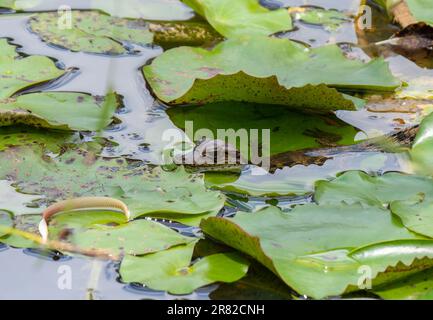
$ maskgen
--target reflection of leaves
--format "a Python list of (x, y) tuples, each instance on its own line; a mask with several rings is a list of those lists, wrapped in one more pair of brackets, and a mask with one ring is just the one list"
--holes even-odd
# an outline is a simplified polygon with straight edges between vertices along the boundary
[(221, 209), (224, 203), (224, 198), (219, 192), (207, 191), (204, 186), (202, 175), (188, 174), (182, 167), (172, 172), (167, 172), (158, 167), (154, 168), (140, 163), (129, 163), (124, 158), (110, 159), (98, 158), (91, 152), (81, 150), (75, 151), (68, 151), (59, 157), (52, 159), (43, 155), (39, 149), (25, 148), (11, 148), (0, 154), (0, 159), (4, 164), (0, 170), (0, 178), (13, 181), (15, 186), (20, 190), (27, 193), (45, 195), (48, 202), (83, 196), (109, 196), (122, 199), (128, 206), (134, 217), (146, 214), (154, 214), (182, 221), (182, 218), (195, 218), (194, 215), (215, 214)]
[(305, 205), (295, 208), (292, 212), (284, 213), (274, 208), (270, 208), (254, 214), (238, 213), (234, 219), (210, 218), (201, 223), (203, 231), (210, 236), (251, 256), (275, 273), (287, 284), (300, 293), (316, 298), (342, 294), (351, 286), (357, 286), (359, 279), (358, 269), (365, 264), (371, 267), (371, 275), (377, 283), (393, 280), (408, 273), (424, 269), (433, 265), (432, 259), (418, 263), (418, 259), (426, 257), (433, 258), (433, 240), (419, 240), (398, 222), (389, 211), (372, 207), (364, 209), (360, 206), (327, 206)]
[(187, 4), (199, 14), (206, 18), (207, 20), (219, 33), (228, 38), (246, 34), (251, 35), (257, 34), (260, 35), (269, 35), (281, 31), (286, 31), (292, 29), (292, 24), (290, 16), (285, 9), (271, 11), (263, 7), (255, 0), (183, 0), (183, 2)]
[(148, 255), (141, 257), (127, 256), (124, 258), (120, 267), (120, 273), (123, 281), (129, 283), (142, 283), (155, 290), (167, 291), (174, 294), (188, 294), (200, 287), (216, 282), (233, 282), (239, 280), (248, 272), (249, 262), (235, 253), (221, 253), (208, 256), (201, 259), (191, 265), (191, 260), (195, 243), (192, 243), (185, 246), (179, 246), (166, 251)]
[(400, 83), (390, 72), (386, 63), (380, 59), (365, 63), (345, 58), (338, 46), (329, 46), (313, 49), (308, 49), (297, 43), (283, 39), (263, 37), (248, 37), (241, 39), (233, 39), (223, 42), (210, 51), (199, 48), (182, 47), (170, 50), (155, 59), (151, 65), (144, 67), (144, 72), (146, 79), (159, 99), (170, 104), (201, 104), (224, 101), (238, 101), (286, 105), (303, 109), (335, 110), (340, 109), (355, 109), (354, 102), (333, 88), (357, 90), (394, 90)]

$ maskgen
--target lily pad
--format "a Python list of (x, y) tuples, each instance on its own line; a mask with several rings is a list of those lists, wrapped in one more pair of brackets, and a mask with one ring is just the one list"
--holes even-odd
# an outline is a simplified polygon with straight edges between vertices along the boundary
[(0, 161), (5, 164), (0, 168), (0, 179), (7, 179), (13, 182), (15, 187), (22, 192), (45, 196), (47, 202), (51, 202), (83, 196), (107, 196), (117, 198), (123, 201), (128, 205), (133, 217), (152, 214), (159, 216), (167, 216), (175, 220), (181, 220), (181, 217), (190, 218), (194, 215), (215, 214), (223, 207), (225, 199), (220, 192), (209, 191), (205, 188), (202, 175), (188, 173), (181, 167), (171, 172), (164, 171), (159, 167), (152, 167), (139, 162), (129, 162), (123, 158), (108, 159), (97, 157), (93, 152), (82, 150), (69, 150), (60, 156), (53, 158), (45, 156), (40, 148), (10, 148), (0, 154)]
[(143, 70), (147, 81), (158, 98), (164, 102), (172, 105), (185, 104), (202, 104), (225, 101), (238, 101), (284, 105), (304, 109), (334, 110), (343, 109), (352, 110), (356, 109), (353, 99), (338, 92), (335, 88), (357, 90), (393, 90), (400, 85), (400, 81), (393, 77), (386, 62), (382, 59), (373, 60), (366, 64), (362, 62), (345, 58), (338, 46), (332, 46), (310, 49), (289, 40), (258, 36), (227, 40), (210, 51), (199, 48), (182, 47), (169, 50), (154, 60), (151, 65), (145, 66)]
[(342, 24), (346, 22), (350, 22), (351, 20), (347, 15), (339, 11), (335, 10), (327, 10), (319, 8), (309, 7), (302, 7), (298, 8), (290, 8), (289, 11), (294, 17), (295, 20), (299, 20), (310, 24), (319, 25), (325, 26), (327, 30), (334, 30), (339, 28)]
[(241, 142), (238, 138), (236, 146), (246, 160), (250, 154), (249, 146), (262, 143), (259, 136), (257, 141), (253, 141), (252, 130), (270, 130), (270, 155), (303, 149), (353, 144), (357, 130), (341, 121), (333, 115), (321, 115), (307, 114), (291, 111), (284, 107), (272, 105), (254, 105), (236, 102), (226, 102), (224, 103), (209, 104), (202, 107), (192, 107), (172, 108), (167, 110), (169, 117), (178, 128), (186, 129), (187, 121), (193, 124), (193, 129), (186, 132), (192, 141), (200, 140), (201, 137), (194, 136), (198, 130), (209, 129), (213, 135), (206, 137), (211, 140), (216, 139), (225, 140), (218, 136), (218, 131), (232, 129), (239, 133), (245, 131), (248, 136), (248, 141)]
[[(13, 225), (14, 229), (15, 229), (35, 234), (38, 234), (38, 225), (41, 220), (41, 215), (37, 214), (29, 214), (24, 215), (16, 216), (13, 221)], [(12, 234), (13, 235), (8, 235), (2, 238), (0, 238), (0, 242), (15, 248), (39, 248), (40, 245), (30, 240), (24, 238), (20, 236)]]
[(167, 291), (173, 294), (188, 294), (201, 287), (217, 282), (234, 282), (242, 278), (248, 272), (249, 262), (235, 253), (224, 253), (211, 255), (203, 258), (191, 264), (191, 260), (193, 253), (195, 242), (184, 246), (180, 246), (164, 251), (139, 257), (130, 256), (126, 256), (121, 263), (120, 272), (123, 281), (129, 283), (141, 283), (155, 290)]
[(129, 42), (141, 45), (151, 44), (153, 40), (153, 35), (149, 30), (148, 24), (142, 21), (136, 21), (112, 17), (98, 12), (88, 11), (72, 11), (72, 25), (67, 28), (59, 28), (58, 24), (59, 16), (57, 12), (40, 13), (32, 16), (29, 20), (29, 26), (31, 30), (39, 35), (43, 41), (74, 51), (82, 51), (91, 53), (120, 54), (128, 53), (128, 49), (121, 42)]
[(112, 122), (112, 116), (117, 108), (118, 104), (115, 95), (111, 94), (106, 97), (106, 110), (101, 106), (100, 99), (87, 94), (67, 92), (42, 92), (22, 95), (15, 98), (11, 98), (0, 101), (0, 126), (25, 125), (30, 125), (36, 127), (70, 130), (96, 131), (104, 128)]
[(375, 206), (382, 207), (387, 205), (394, 201), (401, 200), (411, 200), (415, 197), (423, 196), (430, 197), (433, 195), (433, 179), (422, 176), (408, 175), (397, 173), (388, 173), (381, 176), (369, 176), (368, 174), (358, 171), (351, 171), (341, 175), (336, 179), (332, 181), (320, 181), (316, 183), (315, 201), (320, 204), (353, 204), (358, 203), (369, 206)]
[(8, 43), (7, 39), (0, 39), (0, 102), (10, 97), (19, 91), (30, 87), (56, 79), (65, 74), (66, 71), (58, 69), (53, 61), (47, 57), (41, 56), (36, 56), (22, 57), (15, 51), (16, 47)]
[(94, 226), (90, 229), (82, 232), (72, 232), (72, 235), (67, 239), (73, 244), (80, 248), (93, 249), (105, 249), (110, 251), (114, 254), (125, 253), (123, 254), (140, 255), (162, 251), (174, 246), (194, 242), (196, 238), (186, 237), (159, 223), (147, 220), (138, 220), (116, 226)]
[[(285, 282), (299, 293), (318, 298), (342, 294), (351, 286), (356, 287), (360, 276), (358, 270), (364, 264), (371, 267), (373, 278), (390, 267), (396, 266), (400, 261), (410, 266), (416, 258), (432, 257), (433, 240), (425, 242), (425, 251), (403, 250), (400, 243), (394, 243), (397, 249), (394, 255), (386, 255), (386, 250), (381, 251), (376, 247), (354, 251), (355, 249), (372, 244), (400, 240), (411, 240), (403, 246), (419, 246), (417, 237), (402, 226), (400, 222), (394, 218), (389, 211), (373, 207), (364, 210), (361, 206), (327, 206), (306, 205), (296, 207), (292, 212), (284, 213), (275, 208), (270, 208), (254, 214), (238, 213), (233, 219), (219, 218), (210, 218), (202, 222), (201, 226), (204, 232), (213, 238), (226, 244), (251, 256), (275, 273)], [(391, 246), (392, 242), (387, 245), (377, 245), (381, 248)]]
[(411, 158), (412, 158), (414, 167), (418, 172), (429, 175), (432, 175), (433, 171), (431, 160), (433, 153), (433, 112), (423, 119), (420, 125), (418, 133), (410, 151)]
[(395, 214), (400, 217), (404, 225), (409, 229), (419, 234), (424, 235), (428, 237), (433, 237), (433, 200), (429, 199), (425, 199), (422, 197), (417, 201), (396, 201), (391, 204), (391, 211)]
[(433, 300), (433, 269), (428, 269), (387, 285), (378, 288), (374, 290), (374, 293), (380, 296), (381, 298), (391, 300)]
[(7, 234), (7, 230), (6, 232), (3, 228), (9, 228), (13, 226), (13, 220), (10, 213), (9, 212), (1, 211), (0, 212), (0, 237), (1, 237)]
[(293, 28), (291, 18), (287, 11), (282, 9), (272, 11), (261, 6), (257, 0), (239, 0), (235, 1), (227, 0), (183, 0), (183, 2), (190, 6), (195, 11), (202, 16), (222, 35), (228, 38), (237, 37), (241, 35), (268, 35), (282, 31), (287, 31)]

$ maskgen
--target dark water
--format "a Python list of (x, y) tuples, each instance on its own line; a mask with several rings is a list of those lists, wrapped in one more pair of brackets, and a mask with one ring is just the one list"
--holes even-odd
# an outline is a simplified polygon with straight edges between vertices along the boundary
[[(124, 107), (116, 116), (122, 121), (104, 132), (105, 137), (116, 143), (103, 151), (106, 156), (127, 156), (132, 159), (143, 160), (153, 164), (163, 164), (161, 153), (167, 145), (161, 138), (163, 132), (169, 129), (178, 130), (165, 112), (165, 107), (159, 104), (147, 90), (140, 68), (163, 51), (157, 47), (135, 47), (137, 54), (132, 56), (112, 57), (71, 52), (46, 45), (35, 35), (28, 31), (26, 25), (27, 15), (1, 15), (0, 20), (0, 37), (10, 37), (13, 42), (22, 46), (21, 51), (27, 54), (48, 56), (56, 60), (64, 68), (78, 69), (59, 85), (52, 85), (49, 90), (86, 92), (96, 95), (105, 95), (109, 87), (123, 96)], [(87, 259), (46, 256), (34, 251), (0, 247), (0, 299), (92, 299), (209, 299), (209, 295), (220, 298), (232, 298), (231, 293), (237, 286), (225, 286), (224, 290), (214, 286), (201, 289), (191, 295), (179, 297), (137, 286), (122, 284), (118, 279), (117, 264)], [(322, 166), (312, 165), (307, 167), (300, 165), (279, 170), (274, 174), (256, 174), (262, 169), (255, 167), (248, 167), (233, 185), (248, 190), (254, 196), (243, 200), (229, 194), (229, 203), (245, 210), (254, 210), (265, 206), (268, 199), (260, 196), (270, 190), (282, 192), (290, 189), (299, 194), (311, 192), (315, 181), (321, 179), (332, 179), (337, 173), (348, 170), (364, 170), (368, 172), (407, 171), (405, 159), (396, 154), (375, 153), (338, 154)], [(403, 127), (399, 119), (404, 120), (405, 126), (418, 121), (417, 115), (408, 113), (375, 113), (363, 110), (354, 112), (342, 111), (336, 113), (339, 118), (359, 129), (358, 140), (378, 136)], [(365, 39), (361, 40), (352, 24), (348, 24), (333, 35), (317, 26), (299, 24), (299, 31), (279, 36), (295, 39), (314, 46), (330, 43), (347, 43), (356, 51), (356, 46), (365, 46)], [(413, 62), (399, 55), (391, 55), (387, 58), (393, 71), (407, 81), (423, 75), (427, 78), (433, 78), (432, 70), (423, 69)], [(173, 5), (179, 13), (171, 16), (177, 20), (188, 19), (193, 16), (190, 10), (173, 0), (159, 2)], [(332, 1), (314, 1), (327, 8), (353, 10), (347, 1), (336, 0)], [(310, 201), (308, 196), (278, 198), (282, 207)], [(71, 288), (59, 289), (59, 279), (65, 269), (72, 272)], [(370, 37), (370, 41), (379, 41), (388, 38), (393, 29), (386, 21), (381, 21), (383, 37)], [(66, 1), (45, 1), (34, 10), (54, 10)], [(279, 1), (265, 1), (269, 5), (306, 5), (313, 1)], [(73, 1), (74, 8), (90, 9), (89, 1)], [(195, 230), (179, 227), (182, 232), (189, 234)], [(361, 51), (363, 58), (367, 60), (371, 58)]]

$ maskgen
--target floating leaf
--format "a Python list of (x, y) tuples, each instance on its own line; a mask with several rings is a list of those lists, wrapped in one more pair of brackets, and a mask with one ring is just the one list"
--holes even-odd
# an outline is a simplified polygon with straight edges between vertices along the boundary
[(183, 2), (190, 6), (195, 11), (202, 16), (222, 35), (228, 38), (235, 37), (242, 35), (269, 35), (277, 32), (290, 30), (293, 26), (290, 16), (287, 11), (283, 9), (271, 11), (261, 6), (257, 0), (238, 0), (234, 1), (228, 0), (183, 0)]
[(0, 101), (0, 126), (23, 125), (29, 125), (37, 127), (73, 130), (95, 131), (112, 123), (112, 117), (118, 105), (114, 94), (106, 95), (109, 102), (108, 108), (104, 111), (100, 105), (98, 99), (87, 94), (66, 92), (44, 92), (21, 95), (16, 98), (12, 98)]
[[(273, 207), (254, 214), (238, 213), (233, 219), (217, 218), (210, 218), (202, 222), (201, 227), (206, 234), (253, 257), (278, 275), (281, 279), (298, 292), (316, 298), (343, 294), (351, 285), (356, 287), (359, 277), (358, 270), (364, 263), (372, 250), (364, 251), (355, 258), (349, 255), (350, 251), (373, 243), (378, 243), (402, 239), (406, 240), (418, 238), (401, 225), (388, 211), (373, 207), (365, 209), (359, 206), (327, 206), (306, 205), (297, 207), (289, 213), (284, 213)], [(383, 256), (383, 252), (366, 264), (372, 267), (373, 277), (400, 262), (413, 261), (414, 256), (424, 258), (424, 254), (417, 251), (401, 250), (393, 257)], [(433, 240), (425, 243), (431, 252)], [(430, 251), (429, 256), (433, 257)]]
[(183, 236), (159, 223), (147, 220), (137, 220), (128, 223), (116, 226), (94, 226), (90, 229), (82, 232), (72, 232), (72, 235), (67, 239), (73, 244), (80, 248), (93, 249), (105, 249), (110, 251), (114, 254), (125, 253), (123, 254), (141, 255), (165, 250), (173, 246), (189, 243), (196, 239)]
[(29, 20), (29, 26), (32, 31), (36, 33), (46, 42), (74, 51), (81, 51), (93, 53), (118, 54), (123, 54), (128, 52), (122, 41), (143, 45), (152, 43), (153, 38), (153, 34), (149, 31), (148, 24), (143, 22), (111, 17), (98, 12), (86, 11), (73, 11), (71, 19), (72, 23), (71, 27), (58, 28), (59, 14), (56, 12), (40, 13), (32, 16)]
[(322, 25), (326, 27), (327, 29), (334, 30), (340, 27), (343, 23), (352, 21), (346, 14), (336, 10), (327, 10), (318, 8), (310, 7), (296, 7), (294, 8), (290, 8), (289, 12), (294, 15), (295, 20), (300, 20), (309, 24)]
[(41, 149), (25, 148), (11, 148), (0, 154), (0, 161), (5, 164), (0, 168), (0, 179), (9, 179), (21, 191), (26, 193), (44, 195), (48, 202), (53, 202), (83, 196), (107, 196), (116, 198), (125, 202), (131, 211), (133, 217), (151, 214), (162, 216), (177, 220), (184, 218), (193, 218), (193, 215), (215, 214), (224, 206), (224, 197), (220, 192), (209, 191), (205, 188), (202, 175), (188, 173), (182, 168), (169, 172), (165, 171), (158, 167), (152, 167), (139, 162), (129, 162), (123, 158), (111, 159), (99, 158), (92, 152), (82, 150), (68, 151), (58, 157), (52, 159), (42, 154)]
[(59, 16), (58, 12), (51, 12), (34, 14), (29, 20), (29, 28), (40, 36), (42, 40), (50, 44), (73, 51), (80, 51), (89, 53), (119, 55), (135, 52), (131, 44), (145, 46), (154, 43), (169, 48), (179, 45), (203, 45), (209, 42), (217, 41), (222, 38), (208, 24), (200, 22), (149, 22), (142, 20), (135, 20), (112, 17), (96, 11), (72, 11), (72, 26), (62, 28), (58, 27)]
[(340, 109), (355, 110), (353, 99), (339, 93), (334, 87), (345, 89), (393, 90), (401, 83), (390, 74), (387, 64), (382, 59), (374, 60), (366, 64), (345, 58), (337, 46), (329, 46), (313, 49), (308, 49), (297, 43), (288, 40), (263, 37), (251, 37), (253, 38), (233, 39), (223, 42), (210, 51), (199, 48), (182, 47), (169, 50), (154, 60), (151, 65), (144, 67), (144, 76), (159, 99), (170, 104), (202, 104), (225, 101), (238, 101), (286, 105), (303, 109), (335, 110)]
[(391, 211), (395, 214), (400, 217), (403, 223), (408, 229), (420, 234), (424, 235), (428, 237), (433, 237), (433, 200), (430, 198), (425, 200), (425, 197), (421, 197), (418, 201), (394, 201), (391, 205)]
[(58, 69), (53, 61), (47, 57), (39, 56), (20, 57), (15, 51), (15, 47), (9, 44), (6, 39), (0, 39), (0, 103), (3, 100), (8, 98), (19, 91), (35, 85), (50, 81), (60, 77), (66, 73), (62, 70)]
[[(15, 229), (35, 234), (38, 234), (38, 225), (41, 219), (41, 215), (36, 214), (24, 215), (16, 216), (13, 221), (13, 226)], [(39, 248), (40, 245), (32, 241), (19, 236), (14, 234), (13, 234), (0, 238), (0, 242), (9, 246), (17, 248)]]
[(230, 133), (232, 128), (241, 137), (245, 136), (248, 140), (237, 139), (236, 146), (245, 159), (249, 158), (251, 146), (262, 144), (262, 138), (253, 136), (253, 130), (269, 130), (270, 138), (270, 155), (296, 150), (326, 146), (346, 145), (354, 143), (354, 138), (357, 132), (355, 128), (344, 123), (334, 116), (306, 114), (291, 111), (284, 107), (272, 105), (254, 105), (236, 102), (226, 102), (224, 103), (211, 104), (201, 107), (192, 107), (172, 108), (167, 110), (168, 115), (175, 125), (185, 131), (188, 122), (193, 126), (186, 131), (192, 141), (196, 141), (202, 139), (196, 135), (197, 130), (206, 129), (211, 131), (213, 135), (209, 136), (210, 140), (219, 139), (224, 141), (226, 137), (219, 137), (218, 132)]
[(320, 204), (339, 204), (343, 203), (348, 204), (360, 203), (365, 205), (382, 207), (396, 200), (409, 200), (421, 195), (429, 196), (433, 195), (433, 179), (427, 177), (394, 173), (388, 173), (382, 176), (369, 176), (368, 174), (358, 171), (350, 171), (340, 176), (336, 179), (332, 181), (320, 181), (316, 183), (315, 201)]
[(426, 117), (422, 121), (419, 128), (419, 131), (413, 144), (410, 153), (414, 165), (416, 170), (420, 172), (428, 175), (432, 175), (433, 169), (431, 162), (433, 151), (433, 112)]
[(188, 294), (201, 287), (217, 282), (233, 282), (238, 280), (246, 274), (249, 266), (249, 262), (235, 253), (224, 253), (211, 255), (203, 258), (191, 265), (191, 260), (195, 243), (192, 243), (185, 246), (180, 246), (164, 251), (139, 257), (130, 256), (126, 256), (121, 263), (120, 272), (123, 281), (129, 283), (141, 283), (155, 290), (167, 291), (173, 294)]
[(1, 211), (0, 212), (0, 237), (1, 237), (7, 234), (7, 230), (6, 232), (3, 228), (9, 228), (13, 226), (13, 220), (10, 213), (9, 212)]
[(382, 286), (374, 290), (374, 293), (380, 296), (381, 298), (391, 300), (433, 300), (433, 269), (428, 269), (387, 285)]

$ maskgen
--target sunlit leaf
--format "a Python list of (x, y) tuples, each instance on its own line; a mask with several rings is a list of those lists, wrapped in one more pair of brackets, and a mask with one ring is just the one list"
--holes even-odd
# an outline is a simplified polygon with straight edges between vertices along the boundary
[(151, 65), (144, 67), (144, 72), (146, 79), (159, 99), (170, 104), (201, 104), (225, 101), (238, 101), (285, 105), (303, 109), (333, 110), (344, 109), (355, 110), (355, 102), (346, 95), (342, 95), (334, 88), (357, 90), (361, 89), (393, 91), (401, 83), (390, 74), (387, 64), (382, 59), (374, 60), (366, 64), (362, 62), (345, 58), (338, 46), (328, 46), (315, 49), (308, 49), (297, 43), (284, 39), (275, 39), (264, 37), (248, 37), (241, 39), (233, 39), (223, 42), (210, 51), (199, 48), (180, 47), (166, 52), (154, 60)]
[(216, 282), (233, 282), (238, 280), (246, 274), (249, 266), (249, 262), (235, 253), (223, 253), (207, 256), (191, 264), (191, 260), (195, 243), (184, 246), (180, 246), (164, 251), (139, 257), (127, 256), (123, 259), (120, 269), (120, 273), (123, 281), (129, 283), (141, 283), (155, 290), (167, 291), (174, 294), (188, 294), (201, 287)]

